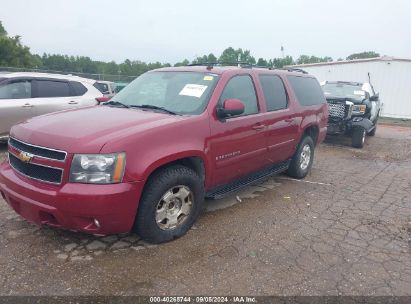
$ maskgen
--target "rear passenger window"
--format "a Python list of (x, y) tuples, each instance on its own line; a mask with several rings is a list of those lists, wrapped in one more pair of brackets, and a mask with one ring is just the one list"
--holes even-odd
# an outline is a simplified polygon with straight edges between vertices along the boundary
[(274, 75), (260, 75), (259, 78), (263, 91), (267, 107), (267, 111), (273, 111), (287, 108), (287, 97), (283, 82), (278, 76)]
[(37, 86), (37, 97), (65, 97), (70, 96), (70, 91), (69, 84), (66, 82), (59, 81), (45, 80), (36, 80)]
[(70, 84), (72, 88), (72, 92), (71, 96), (80, 96), (84, 95), (87, 91), (87, 89), (82, 83), (75, 81), (71, 81)]
[(244, 103), (245, 107), (244, 113), (239, 116), (254, 114), (258, 113), (258, 109), (257, 100), (255, 89), (252, 81), (250, 77), (246, 75), (242, 75), (240, 76), (236, 76), (229, 80), (229, 81), (226, 85), (220, 98), (220, 104), (222, 104), (224, 100), (229, 99), (239, 99)]
[(324, 94), (318, 82), (315, 78), (290, 75), (287, 77), (295, 93), (298, 100), (301, 105), (306, 106), (321, 104), (326, 102)]
[(101, 83), (97, 82), (92, 85), (100, 91), (100, 92), (104, 94), (109, 92), (109, 88), (107, 84), (105, 83)]

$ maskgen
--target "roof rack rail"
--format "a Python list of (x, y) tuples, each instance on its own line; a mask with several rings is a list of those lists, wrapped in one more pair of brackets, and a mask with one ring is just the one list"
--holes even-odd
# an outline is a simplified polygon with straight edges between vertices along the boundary
[(302, 69), (289, 67), (278, 68), (267, 66), (261, 66), (244, 62), (205, 62), (201, 63), (194, 63), (186, 65), (188, 66), (205, 66), (209, 69), (211, 69), (215, 66), (238, 66), (242, 68), (264, 68), (270, 70), (283, 70), (291, 72), (299, 72), (304, 74), (308, 74), (308, 72)]
[(287, 67), (288, 68), (282, 67), (284, 68), (274, 68), (280, 70), (285, 70), (291, 72), (299, 72), (304, 74), (308, 74), (308, 72), (304, 70), (299, 68), (295, 68)]
[(220, 61), (216, 62), (209, 62), (193, 63), (186, 65), (189, 66), (206, 66), (206, 67), (211, 69), (212, 68), (215, 66), (242, 66), (240, 67), (246, 66), (250, 66), (250, 64), (246, 62), (239, 62), (241, 61), (233, 62), (225, 62)]

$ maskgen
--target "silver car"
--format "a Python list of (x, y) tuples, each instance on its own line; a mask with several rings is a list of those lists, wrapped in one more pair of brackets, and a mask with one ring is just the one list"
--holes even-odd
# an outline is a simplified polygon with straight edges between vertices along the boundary
[(52, 112), (69, 109), (96, 105), (100, 102), (108, 100), (94, 85), (97, 81), (76, 76), (66, 75), (20, 72), (18, 73), (6, 73), (0, 74), (0, 141), (7, 140), (10, 129), (13, 125), (32, 117)]

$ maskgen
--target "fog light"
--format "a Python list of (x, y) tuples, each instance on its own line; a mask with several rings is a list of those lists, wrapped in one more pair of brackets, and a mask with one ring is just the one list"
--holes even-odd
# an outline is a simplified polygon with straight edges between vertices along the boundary
[(99, 227), (100, 229), (100, 224), (98, 220), (96, 219), (94, 219), (94, 223), (98, 229)]

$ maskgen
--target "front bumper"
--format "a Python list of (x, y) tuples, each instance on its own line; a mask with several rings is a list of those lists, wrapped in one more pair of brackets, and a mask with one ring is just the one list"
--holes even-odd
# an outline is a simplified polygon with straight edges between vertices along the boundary
[(373, 127), (373, 123), (367, 118), (362, 116), (355, 116), (347, 120), (329, 120), (327, 128), (327, 134), (332, 135), (344, 134), (348, 135), (352, 133), (353, 128), (360, 127), (364, 128), (368, 133)]
[[(142, 182), (101, 185), (66, 183), (58, 186), (42, 183), (23, 176), (16, 172), (6, 162), (0, 165), (0, 192), (8, 204), (19, 214), (26, 219), (37, 224), (84, 232), (93, 234), (104, 235), (129, 232), (133, 226), (143, 186)], [(97, 226), (95, 220), (99, 221)]]

